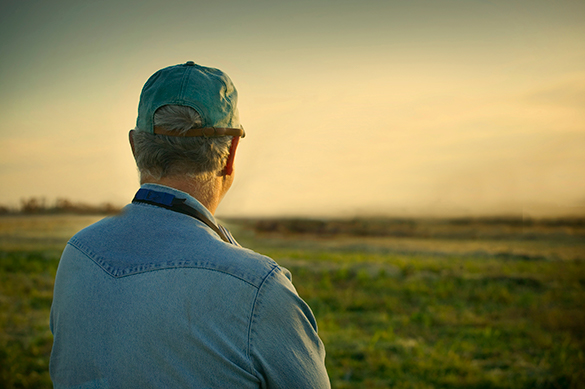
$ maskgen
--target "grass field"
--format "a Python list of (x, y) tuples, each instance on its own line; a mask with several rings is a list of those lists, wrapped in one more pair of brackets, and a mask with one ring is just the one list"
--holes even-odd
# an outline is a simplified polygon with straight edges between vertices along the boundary
[[(311, 306), (318, 320), (320, 334), (327, 348), (327, 365), (333, 388), (584, 388), (585, 383), (585, 228), (582, 223), (556, 223), (518, 224), (511, 220), (481, 221), (377, 221), (347, 223), (292, 221), (227, 221), (229, 226), (243, 245), (268, 255), (292, 271), (294, 283), (299, 293)], [(98, 216), (54, 216), (0, 217), (0, 388), (49, 388), (48, 363), (52, 339), (48, 326), (53, 280), (61, 250), (70, 234), (100, 218)]]

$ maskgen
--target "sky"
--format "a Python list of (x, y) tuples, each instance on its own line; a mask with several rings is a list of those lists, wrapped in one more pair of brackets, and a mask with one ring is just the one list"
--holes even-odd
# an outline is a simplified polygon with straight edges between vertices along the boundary
[(219, 68), (228, 73), (238, 89), (240, 118), (247, 134), (238, 147), (235, 183), (216, 213), (220, 216), (298, 216), (321, 217), (387, 216), (485, 216), (489, 215), (564, 216), (585, 213), (585, 1), (393, 0), (331, 1), (177, 1), (0, 0), (0, 204), (17, 206), (23, 198), (44, 197), (50, 202), (60, 198), (89, 203), (111, 202), (118, 205), (129, 203), (140, 183), (128, 143), (128, 131), (135, 126), (139, 94), (143, 84), (157, 69), (191, 60), (201, 65)]

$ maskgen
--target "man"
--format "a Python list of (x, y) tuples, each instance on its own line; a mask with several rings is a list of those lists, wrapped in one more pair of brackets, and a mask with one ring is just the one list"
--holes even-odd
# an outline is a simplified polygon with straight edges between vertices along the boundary
[(54, 338), (50, 367), (54, 388), (328, 388), (329, 382), (324, 363), (324, 347), (318, 336), (314, 316), (290, 283), (290, 273), (268, 258), (239, 246), (227, 231), (215, 221), (213, 214), (234, 180), (234, 159), (239, 139), (245, 135), (237, 114), (237, 93), (229, 77), (220, 70), (199, 66), (191, 62), (158, 70), (146, 83), (141, 94), (136, 128), (128, 134), (143, 184), (132, 202), (117, 216), (105, 219), (79, 232), (67, 244), (58, 267), (51, 315), (51, 328)]

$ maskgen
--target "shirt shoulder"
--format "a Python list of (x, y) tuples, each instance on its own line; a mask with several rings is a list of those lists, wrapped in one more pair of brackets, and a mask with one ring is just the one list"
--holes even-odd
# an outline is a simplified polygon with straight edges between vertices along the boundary
[(264, 382), (262, 387), (295, 389), (299, 388), (329, 388), (330, 384), (325, 365), (325, 348), (318, 335), (317, 323), (311, 310), (298, 294), (289, 279), (284, 272), (275, 269), (266, 279), (259, 290), (253, 312), (249, 335), (249, 353), (253, 367)]
[(78, 232), (68, 243), (93, 261), (112, 277), (125, 277), (149, 271), (176, 269), (208, 269), (222, 272), (245, 281), (259, 288), (266, 277), (277, 268), (290, 280), (290, 273), (268, 257), (237, 245), (227, 243), (221, 240), (214, 231), (193, 217), (154, 206), (129, 204), (121, 214), (106, 218)]

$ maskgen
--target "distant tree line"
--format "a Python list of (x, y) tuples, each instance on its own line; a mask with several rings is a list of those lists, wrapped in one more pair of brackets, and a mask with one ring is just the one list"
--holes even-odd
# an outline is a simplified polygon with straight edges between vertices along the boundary
[(68, 199), (62, 198), (57, 198), (53, 203), (49, 202), (43, 197), (31, 197), (29, 198), (22, 198), (20, 202), (20, 206), (16, 208), (3, 205), (0, 205), (0, 215), (17, 214), (115, 214), (120, 212), (121, 208), (108, 202), (102, 203), (97, 205), (78, 202), (74, 202)]
[(395, 237), (462, 239), (507, 239), (513, 237), (530, 240), (557, 238), (563, 238), (581, 240), (585, 238), (585, 217), (532, 218), (517, 216), (497, 216), (492, 217), (441, 218), (383, 218), (325, 219), (280, 218), (248, 219), (229, 219), (232, 223), (241, 225), (258, 233), (265, 234), (330, 236)]

